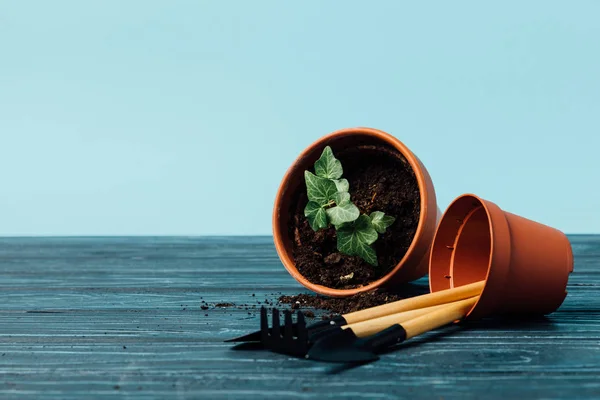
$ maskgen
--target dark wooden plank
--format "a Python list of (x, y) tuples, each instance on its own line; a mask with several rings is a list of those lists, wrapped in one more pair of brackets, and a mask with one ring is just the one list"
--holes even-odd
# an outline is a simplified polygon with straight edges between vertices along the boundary
[[(259, 306), (256, 302), (305, 291), (283, 270), (269, 238), (85, 238), (0, 239), (0, 398), (79, 398), (121, 396), (132, 398), (316, 398), (320, 397), (383, 398), (600, 398), (600, 263), (600, 236), (571, 236), (577, 264), (569, 284), (569, 294), (561, 309), (545, 320), (521, 324), (479, 322), (466, 329), (435, 332), (412, 341), (373, 364), (351, 369), (263, 352), (235, 352), (222, 340), (257, 329), (256, 308), (214, 308), (215, 303), (224, 301)], [(426, 279), (413, 284), (418, 288), (426, 287)], [(208, 310), (201, 310), (202, 300), (211, 305)]]

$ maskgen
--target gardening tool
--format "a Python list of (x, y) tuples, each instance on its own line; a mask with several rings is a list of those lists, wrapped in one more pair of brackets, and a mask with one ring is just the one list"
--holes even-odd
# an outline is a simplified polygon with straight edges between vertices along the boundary
[[(450, 289), (442, 290), (437, 292), (423, 295), (361, 310), (343, 315), (337, 316), (330, 320), (326, 321), (320, 321), (305, 327), (307, 330), (307, 338), (314, 334), (334, 328), (358, 322), (426, 307), (448, 303), (453, 301), (465, 299), (480, 294), (484, 286), (484, 282), (482, 281)], [(261, 330), (239, 337), (232, 339), (226, 340), (226, 342), (263, 342), (262, 327)], [(298, 327), (297, 323), (291, 323), (291, 329), (295, 336), (298, 334)], [(278, 330), (280, 331), (286, 328), (277, 324)], [(274, 328), (268, 328), (270, 334)], [(277, 312), (277, 321), (279, 321), (279, 315)], [(261, 322), (262, 320), (262, 309), (261, 311)]]
[[(370, 320), (340, 328), (336, 331), (320, 338), (312, 345), (305, 358), (322, 361), (344, 363), (360, 363), (374, 361), (379, 359), (377, 353), (394, 345), (421, 334), (464, 318), (480, 297), (476, 296), (468, 299), (459, 301), (439, 307), (437, 309), (420, 316), (407, 320), (403, 318), (398, 318), (393, 325), (378, 331), (379, 327), (387, 324), (381, 324), (374, 320)], [(392, 316), (384, 317), (389, 322), (393, 320)]]
[(285, 322), (282, 329), (280, 325), (280, 313), (275, 307), (272, 312), (272, 328), (269, 328), (266, 308), (261, 307), (261, 342), (264, 348), (278, 353), (301, 357), (304, 357), (314, 342), (332, 333), (340, 331), (347, 327), (360, 326), (364, 324), (369, 324), (361, 330), (366, 334), (373, 333), (388, 327), (396, 323), (400, 323), (432, 312), (446, 306), (444, 305), (438, 305), (427, 307), (403, 312), (365, 321), (350, 325), (347, 325), (342, 328), (336, 325), (332, 326), (328, 329), (310, 333), (306, 326), (304, 317), (301, 311), (297, 313), (297, 323), (292, 323), (292, 314), (289, 310), (284, 311), (284, 318)]
[(268, 324), (267, 311), (264, 305), (261, 309), (261, 328), (260, 332), (261, 336), (261, 342), (265, 348), (278, 353), (287, 354), (295, 356), (304, 356), (308, 350), (309, 342), (307, 329), (304, 316), (302, 312), (297, 312), (297, 323), (293, 325), (291, 312), (287, 309), (284, 313), (284, 317), (285, 321), (282, 334), (279, 319), (279, 312), (275, 307), (272, 312), (272, 327), (270, 330)]

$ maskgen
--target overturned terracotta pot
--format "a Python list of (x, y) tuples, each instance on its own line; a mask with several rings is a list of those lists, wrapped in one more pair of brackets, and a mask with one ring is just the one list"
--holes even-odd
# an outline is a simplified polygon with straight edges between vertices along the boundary
[[(441, 213), (437, 206), (435, 193), (432, 181), (426, 169), (417, 157), (402, 143), (396, 138), (380, 130), (369, 128), (350, 128), (337, 131), (321, 138), (312, 144), (301, 153), (286, 173), (281, 183), (275, 200), (272, 223), (275, 246), (278, 254), (286, 270), (300, 283), (307, 288), (317, 293), (333, 297), (344, 297), (371, 290), (379, 287), (412, 281), (426, 275), (428, 271), (429, 251)], [(411, 244), (401, 261), (384, 276), (363, 286), (350, 289), (338, 289), (328, 287), (311, 282), (300, 273), (295, 264), (293, 254), (293, 244), (289, 232), (295, 197), (305, 184), (304, 179), (304, 171), (312, 168), (326, 146), (341, 149), (371, 145), (383, 145), (402, 154), (412, 169), (417, 181), (420, 194), (420, 214), (417, 228)]]
[(573, 270), (574, 261), (570, 243), (565, 234), (553, 228), (504, 211), (495, 204), (471, 194), (466, 194), (456, 198), (444, 214), (437, 229), (430, 255), (430, 288), (432, 292), (460, 286), (485, 279), (485, 285), (479, 300), (468, 314), (469, 319), (493, 315), (545, 315), (557, 310), (566, 297), (566, 288), (569, 275)]

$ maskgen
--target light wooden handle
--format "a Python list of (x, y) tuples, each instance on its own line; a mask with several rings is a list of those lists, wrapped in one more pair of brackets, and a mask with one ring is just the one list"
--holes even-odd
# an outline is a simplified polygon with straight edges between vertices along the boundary
[(438, 305), (389, 315), (382, 317), (363, 321), (343, 326), (342, 329), (352, 329), (352, 332), (358, 337), (364, 337), (372, 335), (390, 327), (391, 326), (397, 324), (401, 324), (415, 318), (419, 317), (436, 310), (446, 307), (446, 305)]
[(406, 339), (410, 338), (451, 323), (458, 320), (462, 320), (476, 303), (480, 296), (477, 296), (472, 298), (456, 302), (434, 311), (430, 313), (410, 320), (402, 324), (402, 325), (406, 332)]
[(444, 290), (432, 293), (369, 308), (343, 315), (347, 324), (351, 324), (388, 315), (447, 303), (468, 298), (480, 294), (484, 286), (484, 280), (474, 283), (451, 289)]

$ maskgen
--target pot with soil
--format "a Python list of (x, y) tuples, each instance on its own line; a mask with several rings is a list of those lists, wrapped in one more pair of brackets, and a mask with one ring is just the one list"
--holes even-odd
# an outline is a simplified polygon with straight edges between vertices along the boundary
[(429, 250), (441, 212), (437, 206), (432, 180), (420, 160), (398, 139), (380, 130), (369, 128), (350, 128), (334, 132), (316, 141), (302, 152), (286, 173), (280, 185), (275, 202), (273, 216), (273, 232), (276, 249), (285, 268), (298, 282), (314, 292), (333, 297), (345, 297), (382, 287), (388, 287), (420, 278), (428, 273)]

